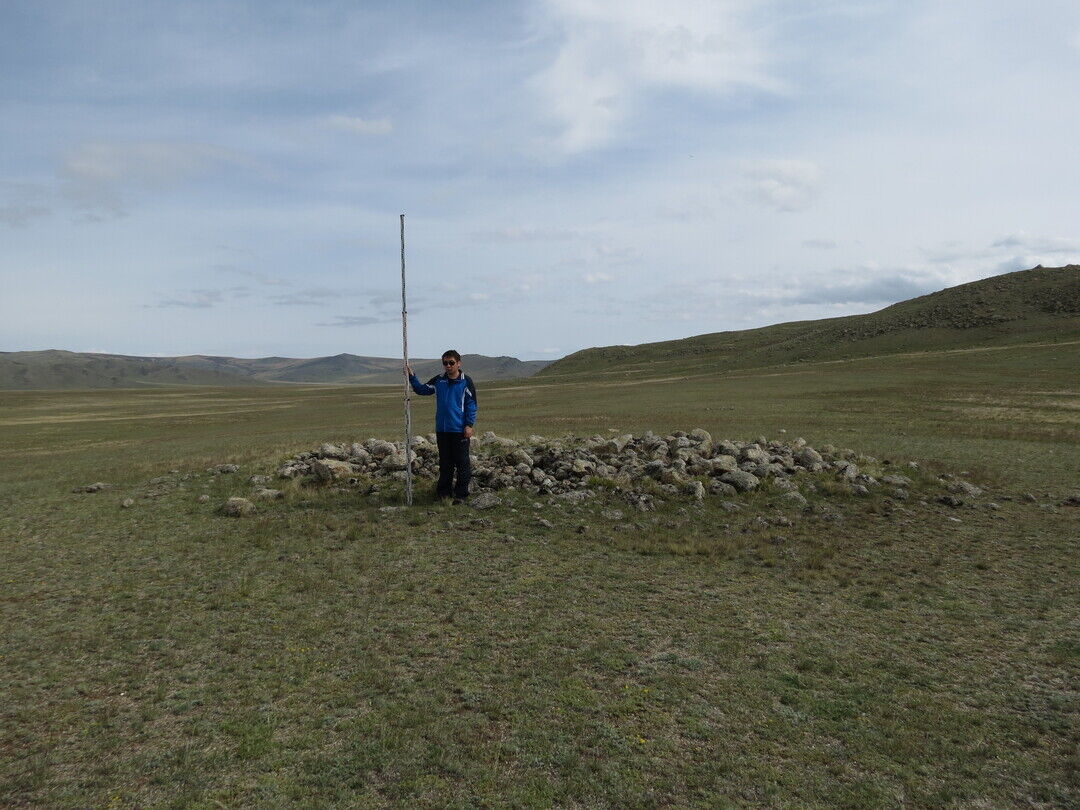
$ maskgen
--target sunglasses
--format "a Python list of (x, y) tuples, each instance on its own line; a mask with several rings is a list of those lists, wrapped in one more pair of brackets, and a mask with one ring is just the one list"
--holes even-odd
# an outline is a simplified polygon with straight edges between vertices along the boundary
[(457, 361), (453, 360), (443, 360), (442, 363), (443, 366), (455, 366)]

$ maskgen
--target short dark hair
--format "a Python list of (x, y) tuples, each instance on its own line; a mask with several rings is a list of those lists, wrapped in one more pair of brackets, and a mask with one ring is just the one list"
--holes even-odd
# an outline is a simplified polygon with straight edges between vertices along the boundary
[(443, 359), (451, 358), (458, 362), (462, 361), (461, 360), (461, 356), (455, 349), (451, 349), (444, 352), (441, 357)]

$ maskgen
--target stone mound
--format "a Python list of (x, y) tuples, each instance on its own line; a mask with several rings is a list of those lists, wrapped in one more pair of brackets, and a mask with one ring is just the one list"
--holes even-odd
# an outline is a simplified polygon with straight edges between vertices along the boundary
[[(716, 439), (700, 427), (689, 432), (677, 431), (665, 436), (655, 434), (549, 438), (534, 435), (521, 442), (487, 432), (472, 441), (473, 493), (515, 489), (536, 495), (554, 495), (566, 498), (586, 497), (591, 489), (614, 486), (629, 493), (687, 495), (700, 499), (707, 494), (727, 495), (754, 490), (768, 479), (778, 489), (798, 495), (800, 477), (827, 476), (839, 480), (855, 494), (868, 493), (871, 488), (887, 486), (889, 493), (903, 499), (911, 480), (877, 459), (827, 445), (814, 449), (801, 438), (790, 441), (769, 441), (763, 437), (751, 442)], [(404, 443), (373, 439), (349, 444), (326, 444), (288, 459), (276, 471), (280, 478), (310, 477), (320, 482), (356, 485), (363, 480), (385, 478), (404, 479), (407, 464)], [(434, 433), (412, 438), (412, 467), (415, 477), (432, 479), (438, 476), (438, 453)], [(918, 466), (909, 461), (909, 472)]]

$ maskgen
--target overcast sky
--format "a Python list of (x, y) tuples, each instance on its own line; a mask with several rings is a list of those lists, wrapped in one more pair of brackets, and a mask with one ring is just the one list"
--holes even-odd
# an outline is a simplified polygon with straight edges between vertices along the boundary
[(590, 346), (649, 341), (874, 310), (918, 294), (1016, 269), (1080, 261), (1080, 4), (1073, 0), (545, 0), (482, 2), (3, 0), (0, 4), (0, 350), (63, 349), (161, 355), (203, 353), (239, 356), (401, 355), (398, 213), (406, 213), (411, 354), (436, 357), (444, 348), (547, 360)]

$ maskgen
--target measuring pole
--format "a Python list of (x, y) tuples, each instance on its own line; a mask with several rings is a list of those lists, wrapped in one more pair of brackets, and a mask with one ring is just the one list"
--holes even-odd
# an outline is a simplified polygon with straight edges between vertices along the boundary
[[(411, 423), (411, 400), (410, 396), (411, 384), (406, 376), (404, 387), (405, 452), (406, 458), (406, 505), (411, 506), (413, 501), (412, 472)], [(402, 330), (404, 366), (408, 366), (409, 361), (407, 337), (407, 317), (406, 294), (405, 265), (405, 215), (401, 213), (400, 218), (401, 252), (401, 284), (402, 306)]]

